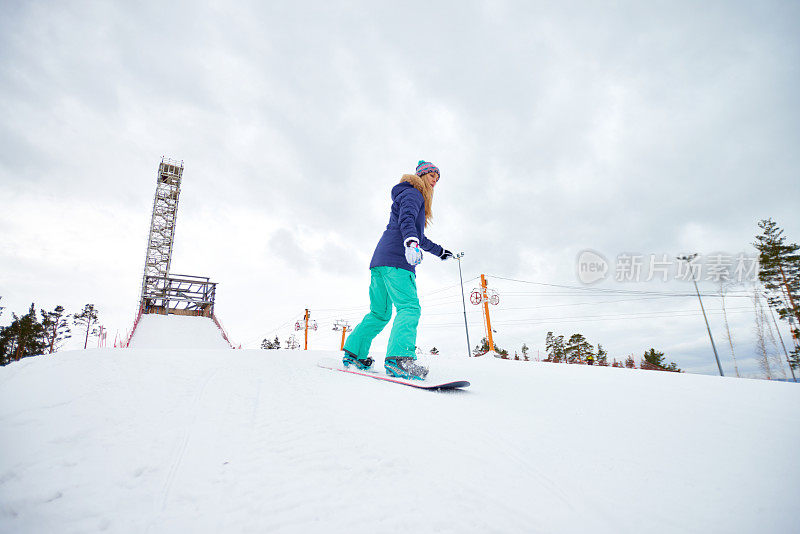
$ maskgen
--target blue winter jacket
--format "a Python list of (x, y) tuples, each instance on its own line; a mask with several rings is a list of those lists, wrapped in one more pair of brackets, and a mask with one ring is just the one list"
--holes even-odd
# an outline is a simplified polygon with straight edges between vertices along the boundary
[(425, 218), (424, 197), (410, 182), (402, 182), (392, 187), (391, 196), (393, 201), (388, 225), (377, 245), (370, 264), (370, 268), (381, 266), (393, 266), (415, 272), (415, 266), (410, 265), (406, 260), (405, 253), (405, 241), (411, 237), (417, 238), (422, 249), (440, 257), (444, 249), (424, 236)]

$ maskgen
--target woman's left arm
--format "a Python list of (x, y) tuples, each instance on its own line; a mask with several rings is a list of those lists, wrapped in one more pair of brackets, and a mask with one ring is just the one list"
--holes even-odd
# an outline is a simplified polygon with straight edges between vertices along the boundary
[(423, 250), (436, 255), (442, 260), (446, 260), (454, 256), (453, 255), (452, 252), (435, 243), (426, 237), (424, 236), (420, 246)]
[(420, 244), (420, 248), (428, 252), (436, 255), (440, 257), (444, 249), (439, 245), (435, 243), (426, 237), (424, 235)]

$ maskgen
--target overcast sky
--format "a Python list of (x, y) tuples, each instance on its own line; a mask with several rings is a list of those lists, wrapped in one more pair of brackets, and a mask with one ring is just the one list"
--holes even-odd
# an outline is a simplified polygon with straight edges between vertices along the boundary
[[(265, 336), (286, 338), (306, 307), (320, 323), (311, 348), (339, 346), (331, 321), (345, 317), (354, 326), (366, 310), (369, 259), (388, 218), (390, 188), (422, 158), (441, 167), (428, 237), (454, 251), (462, 250), (466, 296), (485, 272), (502, 300), (492, 311), (497, 344), (514, 352), (524, 343), (542, 351), (547, 330), (568, 336), (579, 331), (620, 359), (655, 346), (685, 370), (717, 373), (696, 297), (611, 294), (596, 289), (679, 293), (694, 290), (689, 282), (616, 282), (613, 274), (618, 255), (751, 254), (758, 219), (773, 217), (793, 242), (800, 241), (798, 210), (800, 154), (800, 50), (798, 2), (403, 2), (401, 7), (372, 2), (173, 2), (14, 2), (5, 2), (0, 27), (0, 287), (3, 326), (35, 301), (37, 308), (99, 306), (102, 322), (113, 332), (129, 329), (137, 307), (158, 162), (165, 155), (185, 162), (172, 271), (210, 277), (219, 283), (216, 311), (233, 339), (255, 348)], [(419, 345), (466, 353), (457, 264), (427, 256), (417, 271), (423, 311)], [(727, 301), (741, 375), (756, 376), (753, 302), (740, 293)], [(576, 257), (589, 248), (610, 261), (609, 279), (584, 287), (576, 274)], [(717, 298), (707, 297), (711, 324), (726, 374), (735, 374)], [(480, 310), (467, 302), (472, 346), (484, 335)], [(527, 282), (583, 287), (575, 290), (535, 285)], [(701, 291), (715, 292), (715, 283), (701, 281)], [(373, 347), (384, 351), (385, 333)]]

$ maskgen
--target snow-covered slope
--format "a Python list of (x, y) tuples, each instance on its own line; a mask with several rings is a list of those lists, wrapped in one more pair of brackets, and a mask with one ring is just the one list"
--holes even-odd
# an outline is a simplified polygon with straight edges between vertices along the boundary
[(221, 331), (211, 318), (195, 316), (167, 315), (148, 314), (141, 317), (130, 343), (130, 347), (149, 349), (153, 348), (166, 349), (229, 349), (230, 345), (223, 337)]
[(795, 506), (800, 498), (800, 388), (795, 384), (543, 363), (440, 357), (429, 360), (438, 373), (471, 380), (472, 386), (463, 392), (433, 393), (317, 368), (320, 357), (337, 357), (335, 352), (272, 351), (104, 349), (66, 352), (22, 360), (0, 370), (0, 532), (458, 532), (698, 532), (797, 532)]

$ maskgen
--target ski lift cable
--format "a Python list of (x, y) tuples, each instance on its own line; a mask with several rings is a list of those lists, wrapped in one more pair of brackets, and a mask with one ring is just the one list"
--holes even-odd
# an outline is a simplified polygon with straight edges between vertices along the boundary
[[(461, 287), (461, 284), (455, 284), (448, 286), (427, 292), (418, 296), (421, 298), (429, 297), (432, 295), (449, 290), (453, 289), (457, 289)], [(466, 284), (475, 280), (479, 279), (479, 275), (463, 282)]]
[[(537, 326), (553, 324), (589, 322), (598, 322), (615, 320), (646, 319), (655, 319), (700, 316), (702, 312), (687, 312), (683, 314), (675, 314), (660, 316), (635, 316), (625, 317), (611, 316), (577, 317), (543, 318), (514, 320), (508, 321), (493, 321), (493, 326), (533, 326)], [(464, 326), (463, 322), (443, 323), (431, 323), (423, 320), (422, 323), (427, 328), (439, 328), (462, 327)], [(482, 326), (483, 322), (479, 320), (471, 320), (468, 325), (476, 327)], [(752, 310), (743, 310), (731, 313), (750, 313)]]
[[(508, 281), (548, 287), (552, 287), (586, 292), (600, 294), (608, 293), (619, 294), (638, 294), (661, 295), (666, 294), (673, 295), (676, 293), (668, 293), (652, 291), (630, 290), (603, 288), (575, 286), (540, 282), (504, 277), (492, 274), (485, 275), (491, 278)], [(680, 293), (679, 296), (690, 295), (695, 296), (690, 293)]]
[(595, 306), (612, 304), (664, 299), (671, 297), (669, 296), (665, 296), (649, 296), (633, 298), (628, 298), (613, 300), (609, 300), (597, 302), (586, 302), (566, 303), (531, 306), (523, 306), (515, 307), (503, 306), (502, 311), (511, 310), (539, 309), (548, 308), (569, 307), (578, 306)]
[[(579, 320), (584, 319), (600, 317), (614, 319), (634, 318), (671, 317), (679, 317), (693, 315), (699, 315), (703, 312), (695, 310), (660, 310), (649, 312), (612, 314), (571, 315), (567, 318)], [(508, 319), (504, 320), (501, 315), (493, 324), (524, 323), (528, 321), (542, 321), (554, 319), (560, 319), (566, 317), (537, 317)], [(728, 308), (728, 312), (743, 313), (751, 311), (751, 307), (747, 306)], [(722, 314), (723, 310), (707, 310), (707, 313), (716, 314)], [(449, 312), (446, 314), (426, 314), (427, 316), (442, 315), (452, 315), (456, 312)], [(422, 317), (424, 322), (425, 316)]]
[[(533, 323), (547, 321), (555, 321), (564, 319), (577, 321), (599, 319), (608, 320), (664, 318), (681, 317), (687, 317), (701, 315), (702, 312), (693, 310), (669, 310), (667, 311), (621, 314), (602, 314), (562, 317), (546, 317), (524, 318), (509, 319), (507, 320), (500, 319), (492, 322), (498, 325), (521, 324)], [(728, 308), (729, 313), (748, 313), (751, 309), (748, 307)], [(714, 314), (721, 314), (722, 310), (710, 312)]]
[[(315, 313), (326, 312), (335, 312), (331, 315), (323, 315), (322, 319), (329, 319), (335, 316), (339, 316), (348, 311), (357, 312), (363, 312), (364, 309), (368, 309), (369, 307), (367, 303), (362, 305), (342, 308), (318, 308), (314, 309)], [(461, 284), (455, 284), (430, 291), (418, 296), (420, 300), (426, 299), (433, 295), (449, 290), (459, 288)], [(445, 296), (437, 297), (436, 300), (443, 299), (450, 299), (455, 300), (461, 297), (458, 295), (454, 295), (452, 296)], [(465, 283), (470, 282), (478, 278), (477, 276), (475, 278), (465, 281)], [(425, 305), (431, 305), (427, 300)]]
[(260, 339), (262, 339), (282, 329), (289, 325), (295, 321), (295, 314), (292, 314), (291, 318), (283, 323), (279, 326), (274, 328), (255, 338), (252, 338), (241, 343), (244, 345), (248, 345), (256, 342)]
[[(594, 321), (601, 320), (646, 319), (678, 317), (688, 317), (698, 315), (702, 312), (691, 310), (658, 310), (660, 311), (620, 314), (598, 314), (563, 317), (535, 317), (504, 320), (500, 317), (493, 322), (499, 326), (503, 326), (527, 324), (537, 324), (547, 322), (574, 322), (583, 320)], [(422, 313), (421, 322), (427, 326), (437, 327), (450, 325), (450, 323), (430, 323), (426, 318), (450, 315), (461, 315), (463, 311), (459, 310), (454, 312), (444, 312)], [(751, 311), (749, 306), (728, 308), (728, 313), (743, 313)], [(319, 326), (325, 328), (333, 326), (334, 322), (319, 320)], [(710, 314), (720, 314), (722, 311), (714, 310)], [(471, 322), (476, 325), (481, 324), (477, 319)], [(625, 299), (617, 302), (639, 299)], [(538, 309), (536, 307), (518, 309)], [(584, 303), (588, 305), (601, 303)], [(462, 323), (452, 323), (458, 326)], [(510, 309), (505, 307), (504, 311)]]
[[(587, 287), (548, 283), (517, 279), (499, 276), (500, 275), (487, 274), (486, 276), (491, 278), (520, 283), (580, 291), (598, 294), (630, 294), (653, 295), (657, 295), (681, 297), (688, 296), (695, 297), (696, 295), (690, 292), (676, 292), (643, 290), (633, 290)], [(707, 296), (719, 296), (718, 294), (710, 293)]]
[[(587, 296), (602, 296), (616, 294), (611, 291), (592, 294), (583, 293), (577, 294), (573, 292), (557, 292), (535, 291), (528, 292), (510, 291), (503, 291), (504, 297), (566, 297)], [(651, 295), (655, 297), (691, 297), (696, 298), (696, 293), (670, 293), (648, 292), (630, 293), (625, 290), (620, 290), (620, 294), (634, 294)], [(751, 294), (726, 294), (724, 298), (750, 298)], [(701, 293), (701, 296), (711, 298), (721, 298), (720, 294), (710, 293)]]
[[(600, 318), (622, 319), (635, 318), (660, 318), (681, 317), (701, 315), (702, 311), (688, 310), (666, 310), (662, 311), (637, 313), (613, 314), (599, 314), (576, 316), (570, 316), (569, 318), (581, 319)], [(736, 308), (728, 308), (728, 312), (734, 313), (743, 313), (751, 309), (748, 307), (738, 307)], [(498, 318), (499, 323), (504, 323), (525, 322), (526, 318), (518, 318), (504, 321)], [(712, 311), (706, 310), (710, 314), (721, 314), (722, 310), (716, 310)], [(536, 318), (533, 320), (547, 320), (551, 318)], [(551, 319), (557, 319), (560, 317), (554, 317)]]
[[(582, 306), (595, 306), (620, 303), (636, 302), (641, 301), (669, 298), (665, 296), (649, 296), (647, 297), (630, 298), (624, 299), (610, 300), (598, 302), (588, 302), (568, 303), (544, 305), (526, 306), (522, 306), (514, 307), (504, 306), (501, 311), (518, 310), (525, 310)], [(450, 312), (440, 312), (426, 313), (423, 308), (423, 314), (428, 315), (441, 315), (464, 314), (461, 309)]]

